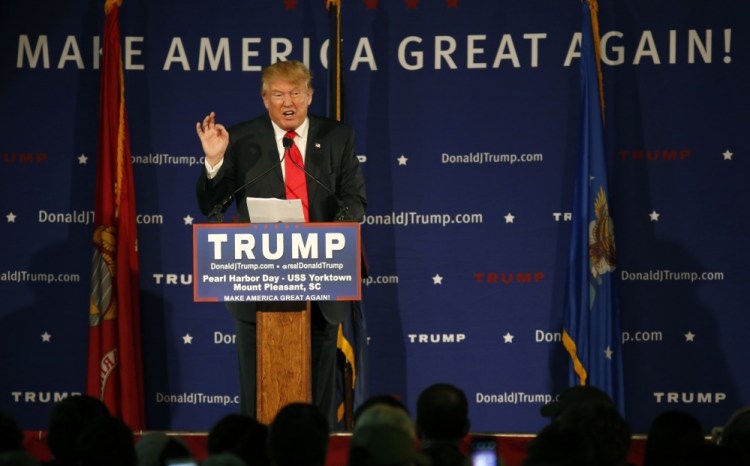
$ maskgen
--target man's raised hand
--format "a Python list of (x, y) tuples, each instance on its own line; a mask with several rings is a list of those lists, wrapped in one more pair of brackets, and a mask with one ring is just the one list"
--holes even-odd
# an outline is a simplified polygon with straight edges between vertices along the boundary
[(204, 118), (203, 122), (196, 123), (196, 131), (201, 141), (202, 147), (207, 161), (213, 168), (222, 160), (229, 143), (229, 134), (225, 127), (215, 121), (215, 113), (212, 112)]

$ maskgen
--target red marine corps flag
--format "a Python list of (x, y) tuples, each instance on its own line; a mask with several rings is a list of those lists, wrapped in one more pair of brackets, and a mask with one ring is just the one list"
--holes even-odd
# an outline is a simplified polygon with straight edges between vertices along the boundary
[(90, 298), (90, 319), (87, 393), (104, 401), (113, 416), (120, 417), (132, 430), (142, 430), (144, 426), (144, 412), (140, 328), (138, 261), (134, 193), (128, 129), (124, 98), (123, 69), (120, 44), (119, 13), (122, 0), (105, 0), (106, 17), (103, 34), (100, 100), (100, 112), (95, 211), (94, 251), (92, 262), (92, 288)]

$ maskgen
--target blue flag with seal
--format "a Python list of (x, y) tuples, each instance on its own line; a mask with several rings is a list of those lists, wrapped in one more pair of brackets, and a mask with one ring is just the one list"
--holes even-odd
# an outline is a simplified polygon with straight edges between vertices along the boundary
[(563, 335), (563, 343), (571, 358), (569, 377), (570, 385), (592, 385), (608, 393), (620, 411), (624, 414), (624, 396), (619, 307), (613, 282), (616, 265), (616, 253), (613, 219), (610, 215), (604, 137), (604, 104), (599, 57), (599, 37), (596, 0), (586, 0), (581, 3), (583, 20), (581, 44), (582, 127), (580, 153), (576, 170), (568, 268), (568, 280)]

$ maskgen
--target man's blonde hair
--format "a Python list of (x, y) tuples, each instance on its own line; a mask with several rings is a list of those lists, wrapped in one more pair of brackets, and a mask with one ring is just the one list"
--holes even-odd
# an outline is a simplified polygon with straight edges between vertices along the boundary
[(265, 96), (270, 82), (280, 80), (291, 82), (296, 84), (301, 82), (305, 85), (307, 90), (311, 93), (313, 92), (312, 84), (312, 75), (308, 68), (303, 63), (298, 61), (291, 60), (289, 61), (280, 61), (265, 68), (262, 72), (262, 78), (261, 95)]

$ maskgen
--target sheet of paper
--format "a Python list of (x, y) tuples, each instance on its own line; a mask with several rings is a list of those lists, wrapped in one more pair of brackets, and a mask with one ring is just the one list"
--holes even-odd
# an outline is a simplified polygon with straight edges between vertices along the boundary
[(262, 198), (248, 197), (246, 200), (251, 223), (286, 223), (305, 222), (301, 200), (297, 199), (291, 200), (272, 198)]

